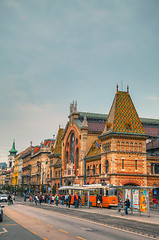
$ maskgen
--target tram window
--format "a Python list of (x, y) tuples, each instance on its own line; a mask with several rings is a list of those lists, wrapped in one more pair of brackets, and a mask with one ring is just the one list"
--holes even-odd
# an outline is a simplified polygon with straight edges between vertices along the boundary
[(114, 191), (114, 195), (118, 196), (117, 195), (117, 189), (115, 187)]
[(113, 195), (113, 188), (109, 188), (109, 196), (112, 195)]
[(108, 189), (106, 189), (106, 196), (108, 196)]

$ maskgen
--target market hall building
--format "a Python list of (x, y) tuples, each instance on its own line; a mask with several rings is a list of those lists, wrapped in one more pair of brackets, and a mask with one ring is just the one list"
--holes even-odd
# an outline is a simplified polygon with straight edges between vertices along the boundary
[[(152, 137), (157, 139), (159, 136), (159, 124), (157, 121), (153, 126), (153, 121), (150, 119), (142, 118), (140, 119), (138, 115), (129, 93), (129, 89), (127, 86), (127, 91), (119, 91), (117, 85), (117, 90), (111, 107), (108, 115), (77, 112), (77, 102), (71, 104), (70, 111), (69, 120), (64, 130), (62, 141), (61, 159), (62, 169), (61, 181), (63, 185), (84, 184), (101, 183), (119, 185), (153, 186), (159, 186), (159, 174), (152, 174), (151, 167), (152, 156), (151, 159), (146, 156), (146, 141)], [(159, 163), (159, 159), (155, 156), (152, 162)]]

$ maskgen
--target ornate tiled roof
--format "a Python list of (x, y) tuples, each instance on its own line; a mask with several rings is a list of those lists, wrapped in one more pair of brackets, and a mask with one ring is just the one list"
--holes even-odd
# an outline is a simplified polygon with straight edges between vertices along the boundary
[(62, 141), (61, 140), (64, 130), (65, 129), (59, 128), (56, 140), (55, 150), (54, 148), (53, 154), (57, 154), (61, 155), (62, 147)]
[(109, 132), (128, 133), (131, 134), (140, 134), (145, 135), (146, 133), (143, 127), (140, 119), (137, 113), (128, 91), (126, 92), (121, 91), (117, 91), (110, 111), (105, 125), (103, 134), (105, 134)]
[(86, 159), (96, 157), (101, 155), (101, 142), (98, 138), (98, 140), (95, 140), (92, 145), (87, 155), (86, 154)]

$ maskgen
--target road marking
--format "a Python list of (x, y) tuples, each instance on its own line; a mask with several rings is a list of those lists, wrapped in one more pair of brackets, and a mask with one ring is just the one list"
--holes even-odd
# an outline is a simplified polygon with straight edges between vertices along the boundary
[(23, 225), (22, 226), (22, 227), (27, 229), (27, 227)]
[(54, 226), (48, 225), (49, 227), (53, 227)]
[(43, 237), (44, 240), (49, 240), (47, 238)]
[(8, 232), (5, 228), (1, 228), (3, 229), (3, 232), (0, 232), (0, 234), (2, 234)]
[(69, 232), (59, 229), (61, 231), (65, 233), (67, 233)]
[[(88, 222), (99, 225), (109, 227), (107, 228), (115, 229), (119, 231), (121, 231), (129, 233), (136, 235), (145, 237), (147, 238), (156, 239), (156, 237), (154, 237), (151, 235), (148, 236), (143, 234), (140, 234), (136, 232), (131, 232), (133, 231), (123, 229), (116, 227), (105, 224), (99, 223), (93, 221), (80, 218), (71, 216), (66, 214), (56, 212), (52, 211), (51, 212), (52, 212), (56, 214), (62, 215), (68, 217), (68, 215), (71, 219), (72, 218), (83, 221)], [(50, 213), (50, 211), (49, 210), (45, 209), (38, 209), (42, 211), (44, 210)]]
[(83, 240), (87, 240), (83, 238), (81, 238), (83, 237), (75, 236), (78, 238)]
[(38, 222), (43, 223), (42, 221), (38, 220)]
[(38, 235), (37, 233), (31, 230), (30, 230), (32, 233)]

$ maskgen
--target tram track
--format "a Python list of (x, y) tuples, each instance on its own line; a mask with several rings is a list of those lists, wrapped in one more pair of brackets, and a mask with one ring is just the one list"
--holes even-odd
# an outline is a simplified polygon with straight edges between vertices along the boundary
[(36, 206), (28, 203), (29, 206), (35, 207), (43, 209), (62, 214), (77, 218), (82, 219), (93, 222), (99, 224), (105, 225), (114, 228), (119, 229), (119, 230), (132, 232), (141, 235), (139, 234), (150, 237), (153, 239), (159, 239), (159, 226), (156, 224), (141, 222), (133, 220), (118, 218), (119, 217), (114, 217), (104, 214), (87, 212), (83, 210), (80, 209), (80, 211), (70, 208), (52, 207), (45, 205), (38, 205)]

